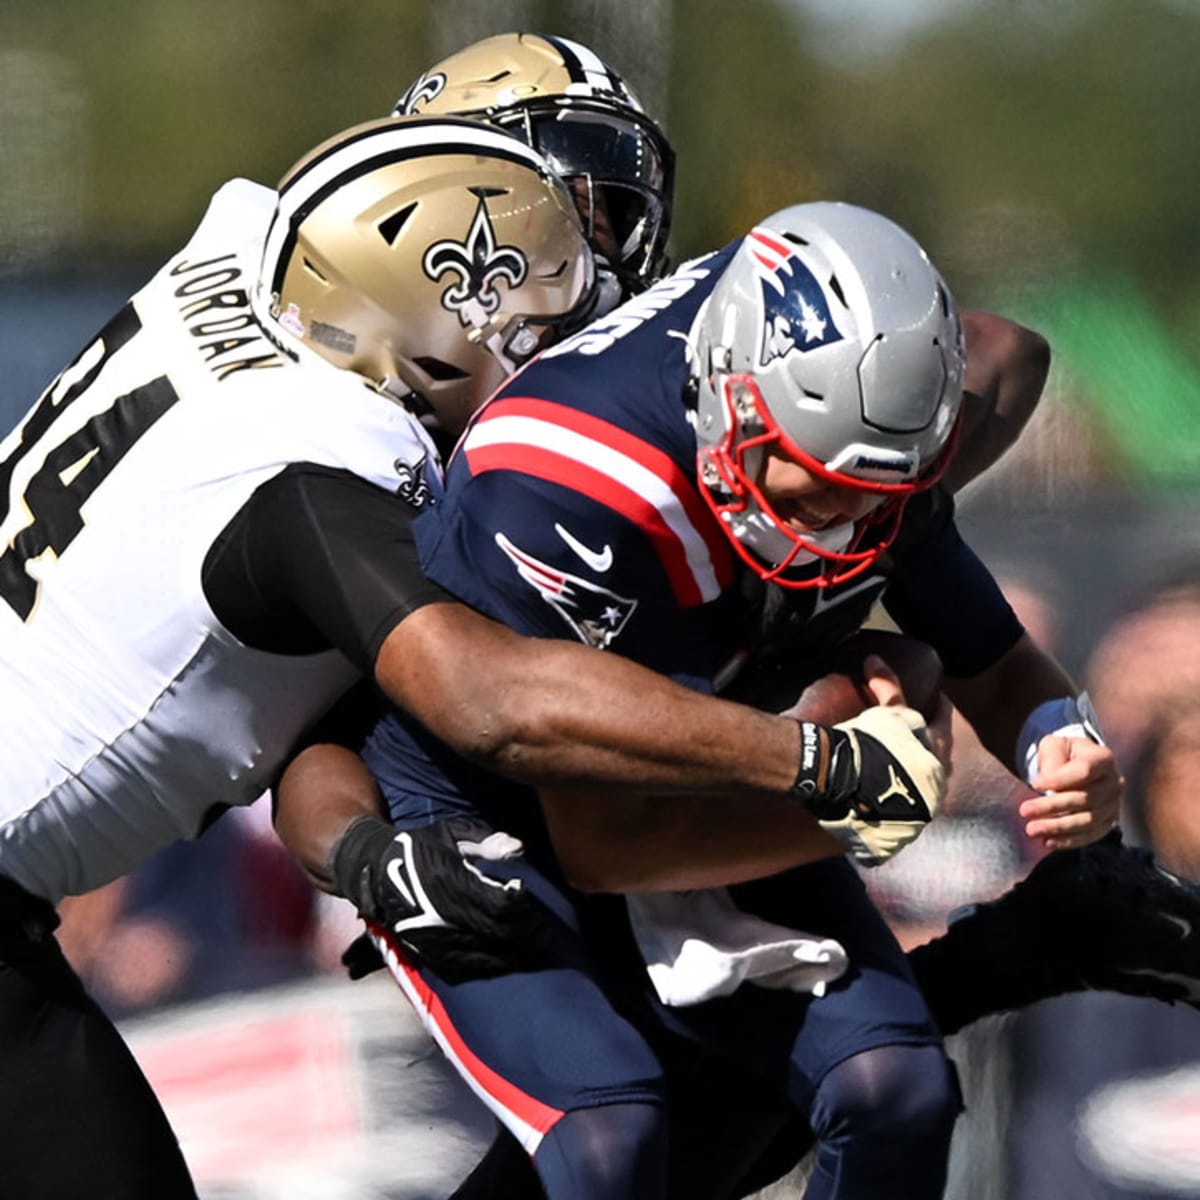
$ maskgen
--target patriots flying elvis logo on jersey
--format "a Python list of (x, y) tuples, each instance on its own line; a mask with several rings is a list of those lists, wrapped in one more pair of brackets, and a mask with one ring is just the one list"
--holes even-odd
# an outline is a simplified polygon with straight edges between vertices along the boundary
[(540, 594), (566, 622), (582, 642), (594, 648), (603, 649), (609, 646), (622, 631), (637, 605), (636, 599), (622, 597), (611, 591), (545, 563), (519, 548), (502, 532), (494, 534), (496, 543), (514, 565), (520, 577)]
[(834, 322), (824, 290), (810, 270), (795, 254), (795, 248), (770, 230), (756, 228), (748, 236), (748, 249), (757, 267), (761, 284), (763, 311), (763, 334), (759, 365), (764, 367), (793, 351), (804, 352), (841, 340), (843, 335)]

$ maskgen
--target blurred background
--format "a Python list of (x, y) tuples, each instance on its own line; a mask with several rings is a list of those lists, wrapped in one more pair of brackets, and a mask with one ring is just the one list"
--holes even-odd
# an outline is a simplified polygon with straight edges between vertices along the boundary
[[(1046, 398), (1017, 448), (962, 498), (962, 525), (1028, 623), (1091, 690), (1132, 782), (1126, 828), (1187, 875), (1200, 875), (1200, 821), (1187, 767), (1200, 759), (1200, 434), (1200, 136), (1200, 5), (1194, 0), (687, 0), (208, 0), (203, 5), (176, 0), (8, 0), (0, 9), (0, 425), (5, 432), (116, 306), (186, 239), (218, 185), (236, 174), (271, 184), (310, 147), (342, 127), (383, 114), (424, 67), (475, 39), (516, 28), (562, 34), (589, 44), (623, 73), (667, 129), (679, 156), (672, 248), (676, 261), (722, 244), (774, 209), (805, 199), (845, 199), (885, 211), (923, 242), (964, 306), (996, 309), (1046, 333), (1056, 354)], [(65, 937), (84, 974), (128, 1028), (166, 1100), (208, 1198), (443, 1196), (488, 1129), (378, 979), (353, 988), (331, 976), (350, 922), (338, 907), (317, 902), (277, 852), (266, 816), (255, 809), (69, 913)], [(959, 1133), (954, 1194), (986, 1200), (1200, 1195), (1200, 1015), (1150, 1004), (1090, 996), (1047, 1004), (963, 1041), (969, 1110)], [(1003, 891), (1032, 861), (1010, 818), (1014, 789), (965, 742), (951, 817), (871, 883), (904, 938), (936, 933), (956, 904)]]

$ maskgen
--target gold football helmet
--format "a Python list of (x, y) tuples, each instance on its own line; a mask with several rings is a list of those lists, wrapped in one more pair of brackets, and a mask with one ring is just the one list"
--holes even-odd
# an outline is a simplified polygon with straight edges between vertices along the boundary
[(563, 38), (515, 33), (486, 38), (439, 62), (419, 77), (395, 106), (394, 113), (458, 114), (505, 128), (539, 151), (572, 188), (594, 250), (617, 278), (625, 295), (640, 291), (666, 272), (665, 250), (672, 210), (674, 153), (661, 128), (646, 113), (638, 98), (616, 72), (587, 48)]
[(271, 316), (284, 330), (336, 365), (352, 370), (399, 398), (423, 398), (445, 430), (455, 435), (486, 396), (544, 344), (573, 328), (571, 317), (590, 311), (595, 269), (577, 212), (563, 184), (532, 149), (502, 131), (469, 120), (413, 117), (377, 120), (337, 134), (302, 158), (279, 183), (276, 213), (267, 236), (259, 284)]

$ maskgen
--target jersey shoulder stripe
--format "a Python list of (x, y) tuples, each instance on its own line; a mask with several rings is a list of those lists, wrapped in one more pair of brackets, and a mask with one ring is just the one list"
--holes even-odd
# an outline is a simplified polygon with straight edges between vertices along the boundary
[(637, 525), (655, 548), (680, 607), (694, 607), (714, 599), (733, 582), (733, 564), (723, 536), (685, 472), (664, 450), (609, 422), (562, 404), (528, 397), (510, 397), (491, 402), (478, 417), (461, 443), (460, 452), (472, 476), (495, 470), (515, 471), (572, 489), (607, 507)]

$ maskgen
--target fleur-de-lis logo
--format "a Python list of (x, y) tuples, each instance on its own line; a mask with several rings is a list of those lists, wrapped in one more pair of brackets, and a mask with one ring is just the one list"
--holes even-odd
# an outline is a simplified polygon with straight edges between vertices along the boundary
[(424, 255), (422, 265), (427, 276), (437, 283), (448, 271), (457, 276), (457, 281), (442, 294), (441, 302), (445, 308), (458, 314), (463, 325), (478, 328), (486, 324), (486, 318), (498, 310), (501, 300), (496, 284), (503, 278), (511, 288), (521, 286), (528, 272), (528, 259), (518, 247), (498, 245), (486, 205), (486, 190), (471, 188), (480, 200), (464, 243), (446, 238), (429, 246)]
[(409, 463), (402, 459), (396, 459), (394, 465), (398, 478), (397, 494), (415, 509), (422, 509), (428, 504), (432, 494), (426, 475), (427, 456), (422, 454), (415, 463)]
[(415, 81), (397, 103), (393, 111), (397, 115), (408, 115), (418, 112), (421, 106), (428, 103), (438, 96), (446, 86), (446, 76), (440, 72), (429, 75), (422, 75)]

